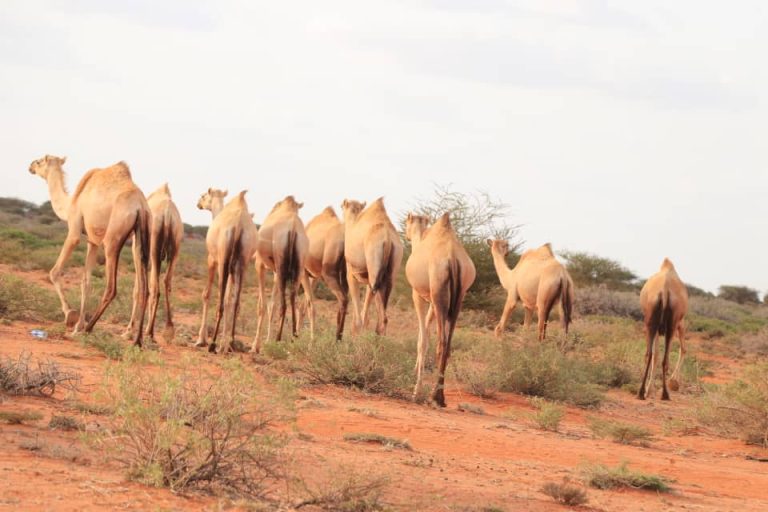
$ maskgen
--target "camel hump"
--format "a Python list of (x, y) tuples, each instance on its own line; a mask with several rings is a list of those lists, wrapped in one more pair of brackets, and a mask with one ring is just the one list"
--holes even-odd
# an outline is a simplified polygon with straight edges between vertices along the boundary
[(371, 210), (377, 209), (382, 210), (384, 210), (384, 197), (382, 196), (375, 200), (369, 205), (368, 209)]
[(446, 230), (452, 230), (452, 225), (450, 219), (449, 213), (446, 212), (435, 221), (432, 228), (436, 228)]
[(233, 199), (236, 200), (238, 204), (243, 205), (245, 205), (245, 196), (248, 191), (243, 189), (240, 193), (239, 191), (238, 195)]
[(320, 213), (323, 215), (334, 218), (338, 218), (336, 213), (332, 206), (328, 206)]
[(665, 257), (663, 261), (661, 266), (661, 270), (674, 270), (675, 268), (673, 264), (670, 259)]
[(165, 183), (156, 190), (151, 193), (147, 198), (148, 200), (156, 196), (164, 196), (168, 198), (169, 199), (171, 199), (171, 195), (170, 190), (168, 186), (168, 183)]
[(554, 257), (554, 254), (551, 245), (552, 244), (548, 242), (544, 244), (538, 249), (542, 252), (542, 254)]

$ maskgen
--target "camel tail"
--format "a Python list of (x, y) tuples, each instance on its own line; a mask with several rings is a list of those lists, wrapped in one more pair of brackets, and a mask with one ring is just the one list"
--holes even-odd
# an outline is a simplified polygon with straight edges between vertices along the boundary
[(447, 314), (448, 328), (448, 333), (447, 337), (449, 344), (453, 334), (462, 305), (463, 295), (462, 284), (461, 267), (455, 258), (451, 263), (449, 270), (449, 285), (450, 295), (449, 306)]
[(288, 282), (297, 283), (299, 277), (300, 269), (298, 253), (296, 243), (296, 231), (292, 230), (288, 232), (288, 239), (282, 256), (280, 278), (281, 282), (280, 284), (282, 289)]
[(570, 323), (572, 322), (573, 292), (570, 281), (566, 275), (561, 276), (561, 293), (560, 295), (563, 318), (562, 317), (564, 331), (567, 336)]
[(668, 329), (667, 312), (667, 299), (665, 291), (661, 291), (658, 295), (648, 324), (648, 332), (654, 334), (665, 334)]
[(347, 295), (349, 291), (348, 286), (347, 275), (347, 271), (346, 260), (342, 253), (342, 257), (338, 258), (336, 262), (336, 270), (335, 275), (338, 284), (344, 295)]
[(160, 259), (168, 264), (176, 257), (177, 247), (175, 243), (177, 233), (172, 220), (171, 212), (167, 210), (164, 214), (161, 232), (162, 241)]
[(382, 263), (377, 274), (372, 287), (372, 292), (376, 293), (384, 287), (390, 287), (391, 279), (394, 267), (394, 250), (393, 243), (389, 240), (384, 243), (383, 252)]

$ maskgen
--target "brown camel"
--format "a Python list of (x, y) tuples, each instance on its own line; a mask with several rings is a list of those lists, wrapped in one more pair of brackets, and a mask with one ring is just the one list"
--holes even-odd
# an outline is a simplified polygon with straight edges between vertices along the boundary
[[(154, 342), (154, 326), (159, 303), (160, 289), (160, 276), (163, 261), (167, 261), (167, 266), (164, 280), (165, 292), (166, 326), (164, 332), (164, 338), (170, 342), (174, 337), (174, 326), (172, 318), (171, 295), (173, 274), (180, 252), (180, 248), (184, 234), (183, 224), (178, 210), (172, 199), (167, 182), (148, 196), (147, 200), (152, 216), (150, 239), (149, 300), (149, 316), (145, 333)], [(134, 300), (131, 318), (125, 334), (129, 338), (134, 328), (138, 302), (136, 295), (138, 291), (138, 278), (134, 290)]]
[(560, 300), (561, 310), (561, 319), (566, 335), (571, 322), (574, 287), (572, 279), (564, 267), (556, 260), (549, 244), (524, 252), (516, 266), (512, 270), (508, 267), (505, 258), (509, 251), (508, 242), (503, 240), (488, 240), (497, 274), (502, 285), (507, 291), (507, 298), (500, 321), (495, 330), (496, 337), (500, 337), (503, 333), (509, 316), (515, 308), (518, 300), (522, 302), (525, 310), (524, 326), (529, 326), (535, 307), (538, 315), (538, 340), (543, 340), (546, 336), (546, 329), (549, 315), (556, 302)]
[(307, 224), (306, 229), (309, 245), (305, 266), (310, 278), (310, 285), (313, 289), (318, 280), (322, 280), (334, 295), (338, 303), (336, 339), (341, 340), (343, 332), (348, 302), (348, 286), (346, 272), (346, 262), (344, 256), (344, 226), (340, 221), (333, 209), (329, 206)]
[(447, 212), (436, 221), (432, 227), (427, 228), (429, 220), (427, 217), (408, 214), (405, 227), (406, 237), (412, 244), (412, 253), (406, 264), (406, 276), (413, 289), (413, 300), (419, 323), (419, 332), (416, 371), (417, 375), (414, 396), (416, 398), (421, 386), (425, 355), (428, 345), (427, 305), (437, 319), (437, 337), (436, 358), (438, 365), (438, 378), (432, 393), (432, 400), (440, 406), (445, 408), (444, 383), (446, 366), (450, 355), (452, 338), (464, 296), (474, 282), (476, 275), (475, 266), (452, 228)]
[(650, 395), (653, 382), (653, 373), (656, 348), (655, 341), (658, 335), (664, 335), (665, 341), (664, 357), (662, 363), (662, 400), (670, 400), (667, 384), (667, 375), (670, 346), (673, 334), (677, 332), (680, 343), (680, 352), (677, 364), (670, 380), (670, 386), (675, 391), (678, 387), (677, 378), (684, 355), (685, 316), (688, 309), (688, 294), (686, 286), (679, 277), (671, 261), (665, 258), (659, 271), (648, 279), (640, 292), (640, 304), (643, 312), (647, 341), (645, 370), (638, 395), (639, 399), (646, 399), (646, 386)]
[[(275, 204), (258, 231), (258, 253), (264, 267), (274, 272), (275, 277), (268, 311), (267, 338), (270, 336), (275, 302), (279, 298), (279, 321), (275, 340), (281, 340), (287, 308), (285, 294), (287, 288), (291, 305), (292, 335), (297, 337), (296, 288), (300, 281), (306, 293), (307, 307), (310, 320), (310, 335), (314, 337), (314, 310), (308, 278), (305, 266), (309, 243), (303, 223), (298, 215), (298, 210), (304, 205), (295, 201), (292, 195)], [(265, 312), (263, 307), (260, 307), (257, 334), (252, 346), (252, 351), (260, 352), (260, 329)]]
[[(364, 203), (345, 199), (342, 204), (345, 232), (345, 257), (347, 264), (347, 277), (353, 308), (354, 318), (353, 333), (366, 326), (367, 313), (371, 298), (375, 297), (378, 313), (376, 333), (382, 335), (386, 334), (388, 302), (403, 255), (403, 248), (401, 240), (384, 207), (383, 198), (379, 198), (366, 208)], [(361, 314), (359, 304), (359, 282), (369, 286)]]
[[(147, 270), (150, 246), (149, 242), (151, 213), (143, 193), (133, 182), (128, 166), (123, 161), (107, 168), (90, 170), (81, 179), (73, 195), (69, 197), (65, 185), (65, 177), (62, 167), (66, 159), (47, 155), (31, 163), (28, 171), (45, 179), (48, 185), (52, 206), (57, 216), (68, 223), (68, 234), (56, 263), (50, 272), (50, 278), (59, 297), (67, 326), (75, 323), (74, 332), (82, 330), (89, 333), (117, 294), (117, 275), (120, 252), (129, 236), (134, 235), (134, 262), (138, 279), (138, 305), (137, 328), (134, 338), (134, 344), (141, 347), (143, 326), (148, 294), (147, 285)], [(67, 302), (61, 286), (61, 275), (63, 267), (78, 244), (83, 233), (87, 236), (87, 250), (81, 290), (81, 304), (79, 317)], [(100, 304), (86, 325), (85, 305), (90, 289), (92, 269), (96, 266), (98, 246), (103, 244), (105, 253), (107, 282)]]
[[(251, 227), (253, 223), (244, 197), (247, 191), (242, 191), (220, 210), (210, 225), (206, 238), (206, 245), (208, 253), (208, 279), (203, 294), (203, 307), (200, 330), (196, 346), (205, 346), (207, 334), (206, 320), (211, 287), (216, 273), (218, 274), (219, 293), (213, 337), (209, 348), (210, 352), (216, 352), (216, 343), (222, 320), (229, 328), (228, 338), (219, 351), (225, 353), (231, 350), (235, 335), (236, 323), (239, 311), (241, 291), (246, 267), (256, 246), (256, 232)], [(226, 316), (230, 316), (227, 324)]]

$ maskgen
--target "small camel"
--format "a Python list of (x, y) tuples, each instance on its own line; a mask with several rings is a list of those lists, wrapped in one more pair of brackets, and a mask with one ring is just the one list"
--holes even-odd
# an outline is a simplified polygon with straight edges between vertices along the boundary
[(503, 240), (488, 240), (497, 274), (502, 285), (507, 291), (507, 298), (499, 323), (495, 329), (495, 335), (500, 338), (503, 333), (509, 316), (516, 306), (518, 300), (522, 302), (525, 310), (524, 326), (529, 326), (535, 308), (538, 316), (538, 338), (540, 342), (546, 338), (546, 329), (549, 315), (556, 302), (560, 300), (561, 310), (561, 319), (566, 335), (571, 321), (574, 296), (574, 284), (568, 272), (554, 256), (550, 244), (545, 244), (541, 247), (524, 252), (516, 266), (512, 270), (508, 267), (505, 258), (509, 251), (509, 243)]
[(425, 355), (428, 345), (428, 319), (427, 304), (437, 320), (437, 337), (436, 358), (438, 365), (438, 377), (431, 396), (433, 401), (442, 407), (446, 406), (444, 392), (445, 371), (450, 354), (452, 338), (464, 296), (475, 280), (476, 272), (474, 264), (453, 230), (447, 213), (438, 219), (431, 228), (427, 228), (429, 221), (428, 217), (415, 215), (409, 213), (405, 225), (406, 238), (412, 242), (412, 253), (406, 264), (406, 276), (413, 289), (413, 300), (419, 323), (419, 334), (417, 352), (415, 398), (421, 387)]
[[(246, 191), (242, 191), (218, 212), (210, 226), (206, 238), (206, 245), (208, 253), (208, 279), (203, 294), (203, 306), (200, 330), (196, 346), (205, 346), (207, 334), (206, 320), (211, 287), (216, 273), (218, 274), (219, 294), (213, 337), (208, 352), (215, 352), (217, 339), (222, 320), (229, 326), (229, 336), (218, 352), (223, 353), (231, 351), (235, 336), (236, 323), (239, 311), (241, 291), (246, 267), (251, 258), (256, 246), (256, 232), (251, 228), (253, 224), (245, 199)], [(229, 325), (225, 319), (229, 315)], [(225, 308), (225, 303), (228, 303), (227, 312)]]
[[(137, 328), (133, 341), (136, 346), (141, 346), (144, 321), (148, 295), (147, 282), (147, 271), (150, 247), (150, 229), (151, 213), (144, 195), (133, 181), (127, 164), (120, 162), (108, 168), (90, 170), (81, 179), (73, 195), (68, 195), (65, 185), (65, 175), (62, 167), (67, 158), (48, 155), (30, 163), (29, 172), (40, 176), (47, 182), (53, 208), (57, 216), (68, 223), (68, 233), (58, 258), (50, 273), (50, 278), (59, 297), (67, 326), (75, 324), (73, 333), (83, 331), (89, 334), (117, 293), (117, 276), (120, 253), (128, 237), (133, 236), (135, 270), (137, 277)], [(81, 304), (79, 316), (68, 304), (61, 286), (61, 275), (63, 267), (78, 244), (83, 233), (87, 236), (87, 250), (81, 290)], [(98, 246), (103, 244), (105, 253), (107, 282), (100, 304), (91, 319), (86, 323), (85, 306), (90, 290), (92, 269), (96, 266)]]
[[(306, 259), (309, 247), (309, 243), (303, 223), (298, 215), (298, 210), (303, 207), (303, 203), (298, 203), (292, 195), (275, 204), (258, 231), (258, 253), (264, 267), (274, 272), (275, 277), (268, 311), (267, 338), (270, 336), (275, 302), (279, 298), (279, 318), (276, 340), (281, 340), (287, 308), (285, 295), (287, 287), (291, 304), (292, 335), (297, 337), (296, 286), (301, 282), (305, 291), (308, 314), (310, 321), (310, 336), (314, 338), (314, 311), (308, 277), (305, 268)], [(252, 351), (259, 353), (261, 344), (260, 331), (265, 312), (260, 306), (257, 333), (252, 346)]]
[[(180, 248), (184, 234), (183, 224), (178, 210), (172, 199), (167, 182), (148, 196), (147, 200), (152, 216), (150, 239), (149, 302), (149, 315), (145, 335), (154, 342), (154, 326), (159, 303), (160, 289), (160, 276), (163, 261), (168, 262), (164, 279), (165, 291), (166, 326), (164, 332), (164, 338), (168, 342), (174, 338), (174, 326), (172, 318), (171, 295), (172, 283), (174, 270), (180, 253)], [(126, 337), (130, 337), (135, 326), (138, 301), (136, 295), (138, 291), (138, 278), (134, 290), (134, 296), (133, 307), (130, 321), (125, 333)]]
[(665, 258), (659, 271), (649, 278), (641, 290), (640, 297), (640, 302), (644, 317), (644, 322), (647, 340), (645, 369), (638, 395), (639, 399), (646, 399), (646, 389), (649, 394), (652, 389), (656, 347), (655, 342), (658, 335), (665, 335), (665, 349), (662, 364), (662, 400), (670, 400), (667, 385), (667, 376), (670, 346), (673, 334), (677, 332), (680, 345), (679, 358), (670, 380), (670, 386), (673, 390), (677, 390), (679, 385), (677, 380), (685, 352), (684, 344), (685, 328), (685, 316), (688, 310), (688, 294), (686, 286), (679, 277), (671, 261)]
[(344, 226), (340, 221), (332, 207), (328, 206), (306, 225), (306, 232), (309, 242), (309, 247), (305, 267), (310, 279), (310, 285), (313, 289), (318, 280), (322, 280), (334, 295), (338, 304), (336, 337), (337, 341), (342, 339), (348, 302), (348, 285), (346, 273), (346, 262), (344, 256)]
[[(403, 246), (397, 231), (388, 216), (383, 203), (383, 198), (379, 198), (366, 208), (364, 203), (345, 199), (342, 204), (345, 233), (345, 257), (347, 264), (347, 277), (350, 295), (352, 300), (354, 319), (353, 332), (357, 332), (366, 326), (368, 309), (371, 298), (375, 297), (378, 313), (377, 334), (386, 335), (388, 302), (403, 255)], [(369, 285), (361, 314), (359, 305), (359, 283)]]

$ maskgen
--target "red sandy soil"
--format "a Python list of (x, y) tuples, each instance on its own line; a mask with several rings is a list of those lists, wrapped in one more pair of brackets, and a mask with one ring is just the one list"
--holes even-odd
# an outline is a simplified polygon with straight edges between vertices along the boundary
[[(598, 412), (569, 408), (558, 434), (535, 429), (526, 416), (532, 409), (524, 397), (505, 393), (486, 401), (461, 392), (454, 383), (448, 382), (448, 408), (443, 410), (330, 386), (309, 387), (301, 389), (296, 423), (286, 429), (295, 433), (289, 446), (294, 462), (291, 469), (311, 481), (325, 481), (341, 468), (391, 479), (382, 500), (395, 510), (454, 511), (480, 511), (489, 506), (509, 511), (569, 510), (539, 492), (544, 483), (569, 477), (578, 481), (579, 465), (587, 461), (614, 465), (626, 460), (636, 470), (662, 474), (675, 480), (672, 493), (662, 494), (637, 490), (604, 491), (589, 489), (589, 504), (581, 510), (714, 510), (768, 511), (768, 465), (746, 459), (746, 455), (768, 456), (765, 451), (711, 435), (705, 430), (665, 435), (662, 426), (665, 421), (690, 418), (693, 398), (674, 392), (672, 402), (639, 401), (624, 392), (614, 391)], [(27, 332), (41, 324), (16, 323), (0, 327), (0, 355), (14, 357), (26, 350), (36, 358), (48, 358), (83, 375), (82, 387), (75, 398), (68, 391), (57, 391), (53, 398), (3, 397), (0, 410), (37, 410), (44, 418), (28, 425), (0, 425), (0, 510), (220, 510), (240, 507), (226, 499), (199, 494), (184, 496), (127, 481), (123, 469), (83, 442), (78, 433), (54, 431), (46, 427), (52, 414), (77, 415), (66, 402), (73, 398), (89, 402), (102, 379), (106, 362), (103, 355), (72, 340), (34, 340)], [(627, 446), (593, 438), (585, 421), (589, 415), (641, 424), (651, 429), (657, 437), (646, 447)], [(414, 451), (386, 449), (376, 445), (353, 444), (343, 440), (344, 433), (371, 432), (408, 440)], [(160, 354), (170, 372), (182, 356), (195, 348), (163, 345)], [(483, 415), (456, 410), (460, 401), (483, 407)], [(194, 331), (197, 317), (180, 313), (178, 323)], [(83, 416), (89, 431), (99, 428), (100, 416)], [(411, 325), (411, 315), (395, 314), (392, 324)], [(43, 285), (44, 272), (17, 274)], [(179, 288), (182, 294), (197, 293), (198, 284)], [(332, 314), (332, 305), (322, 305), (319, 315)], [(104, 324), (96, 328), (119, 331), (119, 326)], [(42, 447), (35, 452), (25, 448), (32, 442)], [(245, 361), (251, 362), (249, 355), (237, 354)], [(70, 287), (77, 282), (70, 276)]]

